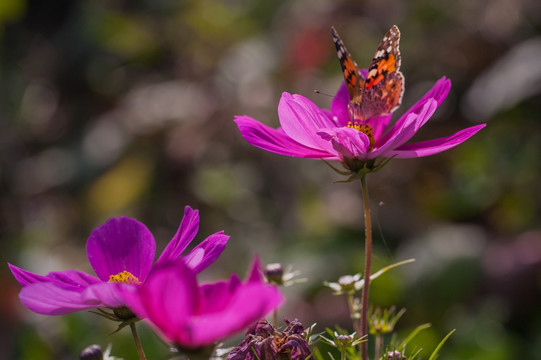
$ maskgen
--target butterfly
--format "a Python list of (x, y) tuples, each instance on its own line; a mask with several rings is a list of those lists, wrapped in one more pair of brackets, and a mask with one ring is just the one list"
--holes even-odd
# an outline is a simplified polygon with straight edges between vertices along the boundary
[(359, 68), (345, 47), (334, 27), (330, 28), (346, 83), (350, 99), (348, 110), (352, 121), (356, 122), (391, 113), (400, 105), (404, 89), (404, 78), (400, 70), (401, 58), (399, 48), (400, 32), (397, 26), (393, 25), (383, 38), (368, 69), (366, 78), (359, 72)]

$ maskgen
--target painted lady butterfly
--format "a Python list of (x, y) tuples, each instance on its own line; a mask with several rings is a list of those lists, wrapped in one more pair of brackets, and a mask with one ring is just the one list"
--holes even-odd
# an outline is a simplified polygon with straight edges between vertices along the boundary
[(357, 65), (339, 37), (335, 29), (331, 28), (332, 36), (343, 72), (350, 98), (348, 109), (353, 122), (366, 120), (375, 117), (391, 113), (400, 105), (404, 89), (404, 77), (399, 70), (401, 61), (399, 48), (400, 32), (395, 24), (386, 34), (379, 45), (368, 70), (366, 79), (360, 72)]

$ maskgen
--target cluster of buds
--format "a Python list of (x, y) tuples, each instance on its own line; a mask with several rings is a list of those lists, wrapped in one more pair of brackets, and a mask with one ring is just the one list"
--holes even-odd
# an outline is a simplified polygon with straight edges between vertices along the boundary
[(395, 351), (391, 351), (387, 352), (387, 360), (407, 360), (407, 357), (402, 353), (396, 350)]
[(265, 320), (261, 320), (250, 327), (243, 341), (231, 351), (226, 360), (304, 360), (311, 357), (307, 336), (301, 323), (296, 320), (290, 322), (286, 319), (285, 321), (287, 325), (283, 332), (278, 332), (275, 327)]
[(359, 338), (356, 337), (356, 333), (348, 334), (341, 334), (335, 331), (333, 332), (327, 328), (327, 331), (332, 338), (333, 339), (329, 339), (321, 335), (320, 338), (322, 341), (338, 349), (343, 354), (346, 350), (346, 349), (354, 347), (363, 342), (367, 342), (366, 336)]
[(395, 306), (393, 306), (388, 309), (384, 309), (378, 308), (371, 312), (370, 317), (369, 324), (370, 330), (370, 334), (375, 335), (381, 335), (391, 333), (394, 329), (396, 324), (405, 312), (407, 310), (403, 308), (397, 312)]

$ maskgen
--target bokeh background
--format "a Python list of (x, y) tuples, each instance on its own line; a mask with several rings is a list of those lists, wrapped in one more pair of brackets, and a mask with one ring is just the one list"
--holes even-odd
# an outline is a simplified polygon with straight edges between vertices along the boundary
[[(418, 261), (387, 274), (372, 284), (371, 301), (382, 306), (395, 305), (408, 308), (398, 327), (402, 335), (422, 323), (434, 324), (417, 338), (425, 358), (450, 329), (458, 329), (442, 350), (440, 359), (536, 359), (541, 349), (541, 3), (536, 0), (381, 1), (283, 0), (1, 0), (0, 5), (0, 266), (0, 359), (74, 359), (86, 345), (114, 343), (113, 353), (128, 359), (137, 358), (128, 330), (110, 336), (116, 325), (87, 312), (54, 318), (33, 314), (18, 302), (19, 287), (7, 269), (7, 261), (43, 275), (52, 270), (77, 269), (92, 272), (85, 255), (85, 241), (91, 230), (113, 216), (133, 216), (149, 226), (161, 251), (175, 232), (186, 204), (201, 210), (200, 240), (222, 228), (232, 237), (220, 260), (200, 276), (207, 281), (245, 272), (254, 253), (267, 262), (291, 264), (309, 281), (286, 290), (288, 301), (279, 316), (298, 318), (306, 325), (317, 322), (319, 331), (336, 324), (349, 328), (345, 301), (320, 284), (361, 270), (363, 229), (359, 184), (333, 183), (343, 179), (320, 161), (289, 158), (262, 151), (244, 142), (233, 122), (234, 115), (246, 114), (277, 127), (277, 105), (282, 91), (301, 94), (328, 108), (332, 97), (314, 93), (314, 89), (332, 95), (343, 80), (328, 29), (334, 25), (357, 62), (367, 67), (381, 38), (393, 23), (401, 28), (402, 71), (406, 80), (406, 93), (398, 117), (443, 75), (453, 79), (451, 94), (415, 140), (444, 136), (476, 123), (489, 123), (483, 131), (456, 149), (424, 159), (392, 161), (384, 170), (369, 177), (375, 236), (375, 269), (413, 256)], [(153, 359), (167, 359), (167, 347), (144, 326), (140, 326), (147, 355)]]

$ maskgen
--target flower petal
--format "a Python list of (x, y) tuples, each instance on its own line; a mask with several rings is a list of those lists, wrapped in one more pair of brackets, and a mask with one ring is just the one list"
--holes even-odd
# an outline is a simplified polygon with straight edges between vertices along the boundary
[(111, 307), (117, 307), (125, 305), (125, 301), (122, 295), (121, 287), (133, 287), (136, 285), (125, 284), (127, 283), (105, 282), (100, 282), (100, 283), (90, 286), (81, 293), (81, 299), (86, 303), (100, 303), (106, 306)]
[(70, 270), (59, 272), (51, 272), (45, 276), (33, 273), (8, 263), (9, 268), (16, 279), (23, 287), (34, 283), (47, 282), (55, 283), (57, 285), (67, 288), (79, 289), (84, 288), (92, 284), (99, 283), (99, 279), (86, 273), (74, 270)]
[(252, 261), (249, 272), (246, 278), (246, 282), (263, 282), (264, 280), (263, 274), (261, 268), (261, 261), (259, 257), (260, 256), (255, 256), (253, 260)]
[[(408, 119), (411, 119), (410, 115), (413, 114), (420, 113), (430, 99), (436, 101), (436, 107), (438, 107), (446, 98), (450, 90), (451, 84), (450, 80), (445, 77), (441, 77), (435, 84), (425, 95), (403, 114), (397, 122), (380, 138), (376, 141), (376, 146), (379, 147), (383, 146), (382, 144), (389, 142), (389, 139), (396, 136), (396, 132), (405, 127), (404, 122), (408, 122)], [(425, 121), (418, 122), (416, 131), (430, 118), (428, 117), (421, 119)], [(402, 144), (408, 140), (408, 137)]]
[(196, 313), (201, 294), (196, 281), (195, 273), (191, 270), (181, 261), (175, 261), (156, 266), (149, 275), (146, 282), (140, 287), (124, 288), (122, 294), (129, 308), (141, 318), (145, 318), (167, 339), (174, 341), (179, 337), (184, 340), (187, 335), (187, 324), (192, 314)]
[(284, 91), (278, 107), (278, 111), (281, 127), (288, 136), (299, 144), (315, 149), (332, 153), (332, 148), (328, 142), (321, 139), (316, 133), (321, 129), (334, 127), (337, 125), (322, 112), (315, 104), (305, 97), (296, 94), (292, 95)]
[(304, 146), (291, 139), (281, 128), (275, 129), (269, 127), (247, 116), (236, 116), (235, 121), (243, 137), (251, 144), (264, 150), (283, 155), (304, 158), (330, 158), (337, 156), (324, 151)]
[[(204, 312), (200, 315), (194, 316), (189, 325), (190, 338), (190, 342), (184, 345), (190, 347), (196, 347), (215, 342), (244, 329), (254, 322), (262, 318), (275, 309), (283, 302), (283, 297), (280, 293), (277, 287), (262, 283), (249, 282), (243, 285), (230, 295), (227, 306), (220, 311)], [(206, 301), (211, 303), (211, 298)]]
[(26, 286), (33, 283), (44, 282), (49, 282), (52, 280), (45, 276), (33, 273), (8, 263), (9, 268), (15, 278), (22, 286)]
[(391, 120), (392, 116), (392, 114), (386, 114), (388, 115), (383, 115), (369, 119), (367, 120), (368, 126), (369, 124), (372, 128), (374, 139), (379, 139), (383, 133), (387, 128)]
[(188, 253), (183, 259), (190, 269), (197, 273), (200, 272), (213, 263), (214, 263), (223, 251), (230, 237), (231, 236), (225, 235), (222, 231), (215, 234), (211, 235)]
[(403, 118), (404, 117), (411, 113), (417, 112), (419, 108), (424, 106), (424, 103), (430, 99), (436, 100), (438, 107), (445, 100), (450, 90), (451, 86), (451, 81), (445, 77), (443, 77), (438, 80), (430, 90), (410, 108), (407, 112), (403, 114)]
[(88, 258), (92, 266), (99, 278), (103, 281), (108, 281), (110, 276), (117, 274), (123, 271), (128, 271), (139, 279), (142, 283), (148, 274), (152, 265), (155, 254), (155, 241), (153, 236), (145, 225), (132, 218), (121, 217), (119, 218), (112, 218), (102, 225), (93, 230), (87, 242), (87, 252)]
[(186, 206), (184, 210), (184, 215), (177, 231), (175, 235), (166, 247), (157, 261), (157, 264), (177, 259), (185, 249), (193, 240), (198, 232), (200, 219), (198, 210), (195, 210), (188, 206)]
[(365, 158), (370, 146), (369, 138), (362, 132), (352, 128), (344, 127), (340, 128), (333, 128), (323, 129), (318, 132), (318, 135), (323, 139), (331, 142), (333, 148), (345, 158), (355, 158), (353, 157)]
[(350, 100), (346, 84), (347, 83), (343, 82), (335, 95), (331, 104), (331, 111), (333, 116), (336, 116), (337, 122), (337, 126), (346, 126), (350, 118), (348, 108), (348, 104)]
[(485, 124), (481, 124), (464, 129), (448, 137), (414, 143), (404, 145), (390, 152), (390, 156), (395, 156), (398, 158), (413, 158), (427, 156), (435, 154), (449, 149), (460, 144), (468, 139), (487, 125)]
[(60, 286), (54, 283), (46, 282), (41, 282), (28, 285), (22, 288), (19, 295), (20, 300), (27, 308), (36, 313), (47, 315), (60, 315), (96, 307), (105, 305), (98, 301), (86, 301), (82, 298), (81, 294), (84, 289), (78, 291)]
[(202, 295), (201, 299), (202, 303), (200, 308), (208, 312), (220, 311), (226, 306), (230, 299), (230, 294), (234, 293), (238, 287), (242, 286), (240, 278), (236, 274), (232, 274), (229, 281), (219, 281), (212, 283), (204, 284), (200, 286)]
[(435, 111), (437, 107), (437, 102), (433, 99), (428, 99), (423, 105), (423, 107), (417, 108), (416, 113), (409, 113), (407, 117), (402, 121), (393, 126), (393, 133), (391, 137), (387, 138), (385, 143), (382, 143), (369, 154), (369, 158), (373, 159), (379, 156), (390, 157), (393, 149), (403, 144), (416, 134), (419, 127), (419, 123), (424, 123)]

